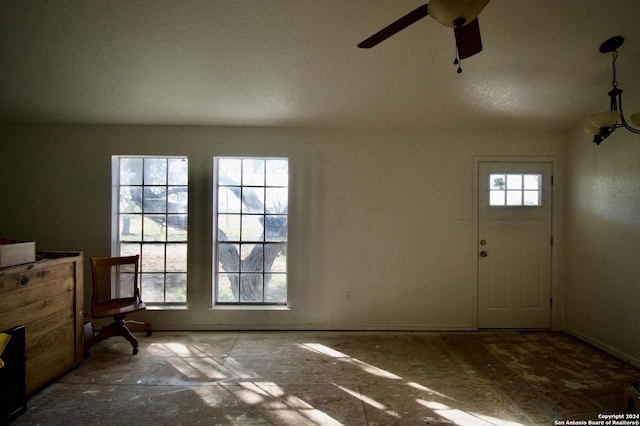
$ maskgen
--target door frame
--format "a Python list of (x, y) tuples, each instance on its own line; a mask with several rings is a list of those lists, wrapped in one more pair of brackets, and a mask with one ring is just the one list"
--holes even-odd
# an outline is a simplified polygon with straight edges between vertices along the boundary
[(562, 225), (558, 220), (561, 216), (561, 205), (558, 201), (562, 199), (562, 189), (558, 182), (561, 182), (558, 157), (553, 156), (473, 156), (472, 220), (473, 268), (475, 283), (473, 310), (474, 329), (478, 329), (479, 278), (478, 263), (479, 213), (479, 164), (485, 162), (502, 163), (550, 163), (552, 168), (552, 181), (553, 189), (551, 195), (551, 233), (553, 240), (553, 244), (551, 248), (551, 297), (553, 302), (551, 308), (551, 330), (561, 330), (563, 326), (564, 303), (558, 277), (563, 273), (561, 258), (561, 248), (563, 244), (559, 231)]

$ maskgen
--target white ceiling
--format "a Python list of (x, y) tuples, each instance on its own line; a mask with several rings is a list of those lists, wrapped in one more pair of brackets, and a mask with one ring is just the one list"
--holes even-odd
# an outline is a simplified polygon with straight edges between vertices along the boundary
[(462, 62), (463, 74), (456, 74), (453, 31), (427, 17), (372, 49), (358, 49), (355, 44), (422, 4), (426, 0), (98, 0), (2, 0), (0, 8), (0, 122), (110, 124), (270, 126), (349, 128), (489, 128), (497, 126), (568, 128), (579, 124), (591, 112), (607, 109), (611, 75), (611, 56), (598, 53), (599, 44), (614, 34), (626, 38), (618, 60), (618, 80), (625, 93), (626, 114), (640, 110), (640, 0), (492, 0), (479, 17), (484, 51)]

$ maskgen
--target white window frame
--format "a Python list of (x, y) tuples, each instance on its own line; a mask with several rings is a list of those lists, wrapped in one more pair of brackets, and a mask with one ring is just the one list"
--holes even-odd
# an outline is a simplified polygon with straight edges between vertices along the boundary
[[(243, 238), (241, 230), (240, 237), (222, 241), (218, 238), (220, 217), (229, 213), (220, 212), (218, 200), (221, 188), (233, 188), (243, 194), (245, 190), (264, 190), (266, 195), (267, 189), (285, 189), (288, 195), (289, 182), (288, 173), (289, 159), (284, 157), (219, 156), (213, 158), (213, 221), (212, 250), (213, 254), (212, 269), (212, 303), (214, 307), (235, 309), (240, 308), (286, 308), (288, 292), (288, 266), (287, 262), (288, 232), (288, 210), (289, 196), (286, 197), (286, 212), (269, 212), (269, 207), (264, 207), (264, 213), (250, 213), (243, 211), (245, 207), (244, 202), (240, 204), (240, 210), (233, 215), (239, 216), (242, 225), (244, 218), (253, 216), (264, 217), (261, 239), (249, 239)], [(286, 184), (270, 185), (267, 181), (267, 173), (265, 168), (265, 183), (261, 185), (247, 184), (243, 181), (233, 184), (221, 184), (219, 175), (220, 171), (219, 160), (278, 161), (285, 161), (287, 168), (287, 177)], [(268, 246), (279, 246), (277, 251), (284, 254), (285, 261), (281, 261), (276, 273), (268, 270), (263, 257), (263, 269), (259, 272), (246, 272), (242, 271), (244, 261), (242, 245), (251, 246), (261, 245), (263, 254)], [(262, 275), (262, 300), (241, 300), (241, 290), (243, 275)], [(236, 245), (233, 255), (238, 257), (237, 271), (230, 272), (222, 269), (220, 265), (219, 250), (221, 245)], [(270, 240), (264, 227), (268, 216), (285, 216), (284, 237)], [(271, 275), (271, 281), (276, 275), (280, 282), (280, 288), (284, 280), (284, 294), (277, 300), (269, 300), (268, 295), (266, 275)], [(235, 287), (231, 280), (225, 284), (221, 284), (221, 277), (237, 274), (236, 300), (230, 300), (229, 296), (221, 297), (221, 285)], [(232, 290), (226, 288), (227, 293)], [(240, 229), (244, 229), (241, 224)]]
[[(136, 254), (140, 254), (140, 262), (139, 266), (141, 297), (148, 306), (186, 306), (187, 302), (188, 274), (187, 268), (188, 224), (188, 198), (189, 184), (188, 180), (182, 184), (171, 184), (167, 181), (163, 184), (146, 184), (143, 177), (141, 185), (121, 185), (120, 166), (121, 159), (139, 159), (143, 161), (148, 160), (178, 160), (187, 162), (187, 175), (188, 173), (188, 158), (183, 156), (112, 155), (112, 184), (111, 255), (116, 256)], [(166, 216), (165, 225), (169, 216), (181, 216), (185, 221), (184, 237), (181, 236), (156, 240), (145, 240), (142, 230), (140, 239), (121, 240), (121, 215), (132, 213), (120, 212), (120, 189), (125, 186), (140, 186), (144, 195), (144, 187), (167, 187), (166, 198), (169, 199), (169, 188), (176, 187), (186, 187), (187, 193), (187, 208), (185, 212), (174, 213), (167, 211), (163, 213), (153, 213), (157, 216)], [(153, 245), (158, 246), (162, 245), (164, 250), (163, 269), (152, 269), (148, 266), (145, 245), (149, 248)], [(145, 297), (145, 282), (153, 279), (162, 281), (163, 302)], [(169, 261), (167, 254), (169, 246), (180, 247), (181, 255), (179, 263), (184, 265), (181, 269), (166, 268)], [(178, 300), (172, 300), (171, 296), (167, 297), (171, 286), (171, 281), (176, 278), (181, 282), (180, 288), (184, 288), (184, 299)], [(140, 211), (133, 214), (141, 216), (141, 222), (144, 222), (145, 209), (143, 200), (140, 206)], [(168, 227), (165, 226), (165, 235), (168, 235)], [(136, 244), (139, 248), (135, 249)]]

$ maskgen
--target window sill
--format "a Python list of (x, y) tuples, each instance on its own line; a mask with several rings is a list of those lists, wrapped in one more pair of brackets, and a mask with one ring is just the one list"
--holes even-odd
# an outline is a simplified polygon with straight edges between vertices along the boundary
[(152, 305), (146, 304), (146, 310), (151, 311), (185, 311), (189, 310), (188, 306), (186, 305)]
[(288, 306), (284, 305), (215, 305), (210, 308), (210, 310), (231, 311), (289, 311), (292, 309)]

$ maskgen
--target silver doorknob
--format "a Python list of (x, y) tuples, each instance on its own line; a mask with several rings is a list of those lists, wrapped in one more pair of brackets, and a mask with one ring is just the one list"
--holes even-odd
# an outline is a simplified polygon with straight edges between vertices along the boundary
[(482, 257), (487, 257), (488, 255), (489, 254), (485, 251), (482, 251), (478, 254)]

